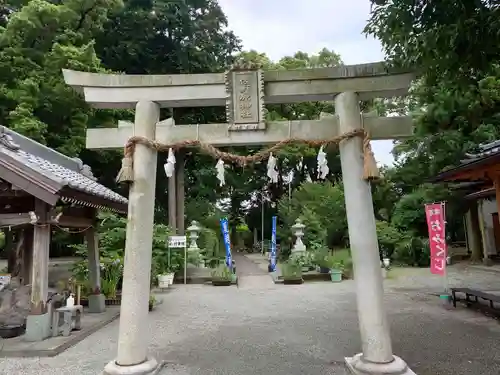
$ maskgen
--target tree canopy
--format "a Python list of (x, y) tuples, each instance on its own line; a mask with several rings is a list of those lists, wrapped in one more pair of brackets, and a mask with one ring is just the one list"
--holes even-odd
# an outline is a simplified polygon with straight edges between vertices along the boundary
[[(115, 126), (119, 119), (133, 119), (133, 112), (125, 110), (94, 110), (76, 93), (65, 84), (60, 70), (66, 68), (89, 72), (114, 72), (134, 74), (162, 74), (222, 72), (238, 57), (247, 61), (258, 62), (267, 70), (283, 70), (343, 65), (342, 57), (333, 50), (324, 49), (312, 54), (299, 51), (275, 61), (260, 51), (242, 51), (240, 39), (228, 28), (227, 18), (216, 0), (186, 0), (181, 2), (162, 0), (5, 0), (0, 6), (0, 123), (70, 156), (78, 156), (91, 166), (101, 182), (115, 189), (114, 178), (121, 159), (120, 151), (93, 151), (84, 149), (86, 128)], [(480, 143), (500, 138), (500, 5), (495, 0), (442, 0), (433, 2), (408, 0), (373, 0), (371, 14), (364, 32), (381, 40), (389, 64), (415, 70), (418, 76), (408, 97), (388, 100), (374, 100), (361, 104), (364, 111), (377, 110), (381, 115), (395, 113), (412, 115), (415, 123), (415, 135), (409, 139), (395, 142), (394, 152), (395, 164), (382, 169), (384, 179), (372, 188), (379, 235), (383, 239), (385, 251), (401, 255), (408, 246), (418, 246), (410, 239), (426, 237), (423, 221), (423, 202), (446, 198), (455, 217), (449, 220), (452, 235), (457, 238), (463, 236), (461, 225), (462, 206), (456, 200), (456, 193), (443, 186), (432, 186), (424, 182), (444, 168), (455, 165)], [(214, 160), (195, 151), (186, 154), (186, 212), (189, 220), (196, 219), (215, 229), (218, 217), (228, 213), (235, 231), (238, 226), (260, 231), (263, 200), (265, 227), (269, 229), (271, 215), (278, 213), (284, 242), (290, 237), (289, 227), (298, 216), (302, 217), (320, 242), (330, 246), (348, 246), (341, 180), (340, 160), (336, 149), (327, 149), (330, 173), (326, 182), (318, 184), (315, 172), (317, 149), (302, 145), (284, 147), (278, 154), (279, 184), (269, 184), (264, 163), (246, 167), (229, 166), (226, 186), (219, 187), (215, 177)], [(334, 113), (332, 101), (268, 105), (268, 120), (318, 119), (321, 112)], [(177, 124), (225, 122), (225, 108), (180, 108), (162, 110), (162, 118), (173, 116)], [(167, 180), (161, 168), (166, 155), (160, 155), (157, 183), (157, 222), (167, 222)], [(229, 151), (245, 154), (257, 152), (259, 147), (243, 147)], [(293, 171), (295, 176), (289, 185), (286, 177)], [(425, 255), (413, 260), (419, 265)]]

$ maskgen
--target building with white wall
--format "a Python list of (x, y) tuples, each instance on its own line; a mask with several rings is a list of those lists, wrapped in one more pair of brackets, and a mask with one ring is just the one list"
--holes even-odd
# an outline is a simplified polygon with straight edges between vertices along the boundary
[(465, 196), (468, 208), (465, 220), (467, 239), (467, 246), (471, 254), (472, 259), (477, 260), (483, 259), (486, 264), (500, 257), (500, 220), (499, 216), (500, 208), (500, 140), (484, 145), (480, 145), (477, 154), (467, 154), (467, 159), (461, 161), (459, 166), (444, 171), (434, 178), (433, 182), (444, 182), (467, 183), (468, 187), (472, 192)]

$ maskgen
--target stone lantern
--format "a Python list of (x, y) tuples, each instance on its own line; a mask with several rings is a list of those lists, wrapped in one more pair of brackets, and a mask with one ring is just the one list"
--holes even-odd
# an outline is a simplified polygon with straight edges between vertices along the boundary
[(306, 247), (302, 241), (304, 234), (305, 225), (299, 220), (301, 219), (297, 219), (294, 225), (291, 227), (293, 235), (297, 238), (294, 245), (291, 251), (292, 255), (304, 252), (306, 251)]
[(199, 250), (197, 243), (201, 229), (197, 222), (193, 220), (190, 225), (186, 230), (188, 233), (190, 242), (188, 247), (188, 251), (195, 251)]
[(198, 266), (203, 267), (205, 266), (204, 262), (203, 257), (197, 244), (197, 241), (199, 237), (199, 233), (200, 233), (202, 229), (197, 222), (193, 220), (188, 228), (185, 229), (188, 234), (189, 240), (189, 245), (187, 250), (189, 255), (188, 254), (189, 263), (191, 263), (191, 266)]

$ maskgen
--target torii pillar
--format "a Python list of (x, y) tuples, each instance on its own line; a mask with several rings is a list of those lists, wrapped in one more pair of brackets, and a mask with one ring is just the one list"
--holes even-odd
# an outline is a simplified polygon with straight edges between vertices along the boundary
[[(351, 358), (346, 358), (346, 363), (351, 372), (355, 374), (392, 375), (407, 375), (414, 374), (402, 359), (393, 355), (392, 347), (388, 323), (386, 317), (383, 298), (383, 283), (380, 265), (378, 242), (371, 190), (369, 183), (363, 179), (363, 172), (362, 139), (358, 137), (344, 141), (339, 144), (344, 189), (350, 248), (353, 259), (354, 276), (356, 287), (357, 306), (363, 352)], [(363, 127), (358, 95), (353, 92), (345, 92), (338, 95), (335, 99), (335, 109), (339, 117), (341, 134)]]

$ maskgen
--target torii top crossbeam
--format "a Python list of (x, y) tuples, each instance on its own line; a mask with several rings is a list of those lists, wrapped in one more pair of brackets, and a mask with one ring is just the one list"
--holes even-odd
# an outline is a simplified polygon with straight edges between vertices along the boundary
[[(85, 101), (98, 108), (133, 108), (138, 101), (144, 100), (153, 101), (167, 108), (185, 107), (225, 106), (227, 98), (228, 73), (157, 75), (102, 74), (63, 70), (64, 78), (67, 84), (84, 93)], [(337, 67), (296, 70), (257, 71), (253, 73), (255, 69), (235, 72), (256, 85), (260, 85), (265, 104), (290, 103), (313, 101), (329, 101), (338, 93), (349, 91), (357, 92), (361, 100), (375, 98), (401, 96), (405, 95), (414, 76), (411, 72), (388, 70), (383, 62), (342, 66)]]
[[(337, 117), (287, 122), (265, 122), (265, 104), (302, 102), (319, 100), (332, 101), (337, 94), (348, 91), (355, 91), (361, 100), (379, 97), (405, 96), (415, 75), (409, 72), (388, 70), (383, 62), (327, 68), (295, 70), (263, 71), (256, 66), (241, 64), (224, 73), (160, 75), (97, 74), (67, 70), (63, 71), (66, 83), (83, 93), (86, 101), (96, 108), (134, 108), (139, 101), (150, 101), (164, 107), (226, 106), (227, 123), (176, 126), (171, 122), (160, 121), (157, 126), (156, 140), (168, 144), (188, 139), (201, 139), (215, 146), (236, 145), (271, 144), (287, 138), (320, 139), (332, 137), (339, 134)], [(365, 128), (373, 139), (392, 139), (410, 136), (413, 131), (411, 117), (380, 117), (364, 114), (363, 119)], [(91, 149), (114, 148), (122, 147), (133, 134), (132, 124), (123, 122), (117, 128), (91, 129), (87, 130), (87, 147)], [(262, 132), (253, 130), (267, 130)]]

